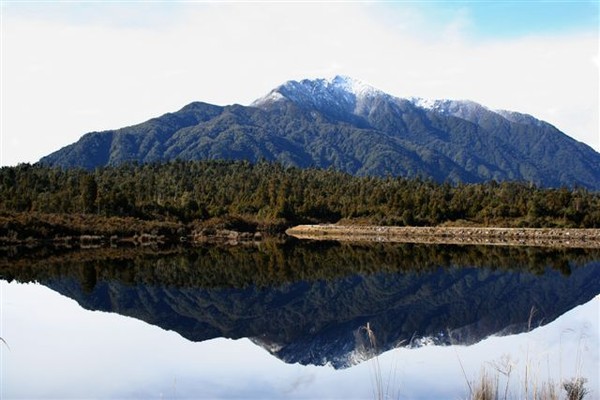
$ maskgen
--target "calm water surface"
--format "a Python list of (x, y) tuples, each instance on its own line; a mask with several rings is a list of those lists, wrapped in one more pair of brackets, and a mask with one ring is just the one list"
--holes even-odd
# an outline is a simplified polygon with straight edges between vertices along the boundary
[[(379, 398), (381, 394), (393, 398), (411, 399), (464, 398), (484, 367), (492, 375), (511, 368), (509, 383), (515, 397), (525, 397), (524, 381), (557, 382), (575, 376), (586, 376), (593, 398), (599, 398), (599, 350), (600, 254), (592, 250), (552, 250), (520, 248), (386, 244), (363, 245), (295, 242), (242, 246), (209, 245), (187, 250), (105, 249), (74, 252), (43, 249), (33, 253), (6, 249), (0, 268), (1, 334), (10, 347), (1, 344), (0, 398)], [(499, 373), (502, 389), (506, 377)]]

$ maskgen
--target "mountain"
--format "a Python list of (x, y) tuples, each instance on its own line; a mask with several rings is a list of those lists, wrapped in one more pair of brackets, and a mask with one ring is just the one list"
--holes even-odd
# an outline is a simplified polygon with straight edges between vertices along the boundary
[(134, 126), (108, 131), (87, 133), (80, 140), (41, 159), (40, 163), (53, 166), (93, 168), (130, 161), (145, 162), (165, 161), (177, 159), (245, 159), (253, 162), (263, 159), (299, 167), (335, 168), (356, 175), (423, 177), (452, 182), (480, 182), (488, 180), (521, 180), (549, 187), (578, 186), (600, 191), (600, 155), (590, 147), (571, 138), (553, 126), (528, 115), (507, 111), (494, 111), (472, 101), (432, 100), (417, 98), (398, 98), (351, 78), (337, 76), (331, 79), (292, 81), (284, 83), (250, 105), (217, 106), (199, 102), (192, 103), (179, 110)]

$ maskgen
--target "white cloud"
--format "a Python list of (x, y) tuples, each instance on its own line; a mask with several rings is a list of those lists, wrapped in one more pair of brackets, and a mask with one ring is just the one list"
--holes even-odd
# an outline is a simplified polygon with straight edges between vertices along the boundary
[[(27, 14), (16, 8), (3, 8), (2, 45), (2, 144), (0, 165), (37, 161), (40, 157), (75, 141), (85, 132), (122, 127), (180, 108), (192, 101), (199, 100), (218, 104), (249, 103), (285, 80), (330, 75), (340, 73), (357, 77), (393, 94), (427, 97), (469, 98), (491, 107), (522, 111), (547, 120), (574, 137), (599, 149), (598, 126), (598, 64), (598, 35), (575, 34), (551, 37), (530, 37), (497, 42), (469, 40), (463, 31), (469, 24), (468, 14), (457, 12), (455, 21), (432, 27), (426, 15), (415, 8), (357, 4), (211, 4), (185, 4), (185, 12), (177, 11), (175, 24), (157, 19), (154, 26), (138, 23), (126, 24), (124, 19), (144, 19), (145, 13), (156, 13), (156, 9), (140, 8), (138, 17), (128, 6), (116, 23), (107, 23), (112, 19), (97, 17), (87, 24), (53, 10), (61, 18)], [(100, 5), (95, 5), (98, 13), (106, 12)], [(118, 14), (120, 9), (113, 7), (108, 11)], [(65, 14), (69, 11), (69, 4), (63, 4)]]

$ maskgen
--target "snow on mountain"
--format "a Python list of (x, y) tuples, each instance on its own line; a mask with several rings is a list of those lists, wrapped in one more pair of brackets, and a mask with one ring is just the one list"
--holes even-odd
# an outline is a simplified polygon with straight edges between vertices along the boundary
[(413, 97), (408, 99), (416, 106), (425, 110), (431, 111), (448, 116), (452, 116), (467, 120), (475, 123), (480, 124), (482, 116), (488, 118), (492, 115), (499, 119), (519, 124), (530, 125), (540, 128), (547, 127), (555, 128), (553, 126), (530, 115), (512, 111), (504, 110), (493, 110), (473, 101), (468, 100), (428, 99)]
[(337, 76), (327, 79), (320, 79), (296, 81), (292, 80), (280, 85), (265, 96), (253, 102), (250, 106), (257, 107), (265, 107), (286, 99), (296, 104), (323, 110), (351, 113), (359, 113), (370, 106), (373, 100), (382, 96), (391, 97), (382, 91), (359, 80), (345, 76)]
[(452, 116), (478, 123), (483, 116), (494, 114), (498, 117), (513, 122), (541, 127), (546, 123), (526, 114), (503, 110), (492, 110), (478, 103), (468, 100), (434, 99), (415, 97), (401, 98), (386, 93), (360, 80), (346, 76), (338, 75), (327, 79), (306, 79), (299, 81), (290, 80), (274, 89), (266, 95), (253, 102), (250, 106), (262, 108), (268, 107), (281, 101), (290, 101), (301, 106), (338, 113), (347, 113), (362, 116), (367, 115), (382, 102), (376, 100), (385, 100), (397, 103), (408, 101), (418, 108), (448, 116)]
[(475, 123), (479, 123), (479, 119), (484, 115), (488, 115), (495, 112), (480, 104), (470, 100), (428, 99), (414, 97), (409, 99), (414, 105), (420, 108), (438, 113), (447, 116), (452, 116), (467, 120)]
[[(251, 106), (263, 108), (286, 100), (305, 107), (339, 113), (348, 113), (356, 115), (367, 115), (376, 107), (381, 104), (380, 100), (393, 102), (397, 104), (408, 101), (418, 108), (446, 115), (454, 116), (476, 122), (482, 113), (493, 112), (486, 107), (472, 101), (464, 100), (434, 99), (428, 99), (417, 97), (401, 98), (386, 93), (360, 80), (345, 76), (338, 76), (327, 79), (306, 79), (299, 81), (291, 80), (277, 87), (265, 96), (254, 101)], [(505, 118), (510, 119), (507, 115), (499, 114)]]
[(408, 100), (416, 106), (427, 110), (435, 110), (439, 105), (440, 100), (422, 98), (418, 97), (412, 97), (407, 99)]
[(512, 122), (525, 124), (532, 125), (538, 127), (547, 127), (552, 125), (544, 121), (538, 119), (530, 115), (512, 111), (504, 110), (495, 110), (493, 111)]

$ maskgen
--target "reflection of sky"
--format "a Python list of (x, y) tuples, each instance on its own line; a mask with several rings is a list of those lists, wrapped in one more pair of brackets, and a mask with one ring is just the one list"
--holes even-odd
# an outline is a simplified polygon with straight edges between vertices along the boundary
[[(9, 343), (10, 350), (2, 346), (0, 398), (24, 397), (29, 398), (216, 398), (374, 398), (376, 363), (372, 360), (346, 370), (336, 371), (328, 367), (309, 367), (285, 364), (248, 340), (217, 339), (193, 344), (172, 331), (168, 332), (134, 319), (114, 314), (83, 310), (75, 302), (41, 286), (1, 282), (2, 320), (1, 336)], [(511, 381), (517, 384), (514, 389), (517, 394), (524, 379), (525, 364), (529, 366), (531, 376), (539, 382), (548, 381), (548, 365), (553, 379), (557, 382), (575, 375), (577, 368), (582, 368), (595, 397), (600, 393), (598, 378), (599, 306), (600, 300), (598, 296), (590, 302), (574, 309), (550, 324), (526, 334), (491, 338), (471, 347), (427, 347), (419, 349), (399, 349), (380, 356), (378, 360), (385, 392), (394, 398), (464, 398), (468, 392), (467, 379), (474, 380), (484, 365), (493, 372), (493, 363), (500, 364), (503, 357), (514, 365)]]

